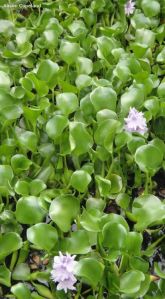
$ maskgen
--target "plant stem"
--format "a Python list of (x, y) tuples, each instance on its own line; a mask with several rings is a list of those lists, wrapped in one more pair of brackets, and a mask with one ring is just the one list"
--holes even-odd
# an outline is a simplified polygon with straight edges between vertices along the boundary
[(10, 264), (9, 268), (11, 272), (12, 271), (14, 267), (17, 260), (18, 255), (18, 251), (14, 251), (16, 252), (13, 252)]
[(153, 243), (147, 248), (147, 251), (155, 248), (165, 237), (165, 235), (162, 236)]

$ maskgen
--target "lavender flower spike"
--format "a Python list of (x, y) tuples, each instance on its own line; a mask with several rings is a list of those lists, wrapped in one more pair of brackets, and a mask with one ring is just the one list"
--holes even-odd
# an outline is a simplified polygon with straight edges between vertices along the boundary
[(74, 269), (77, 263), (75, 260), (76, 255), (71, 256), (70, 254), (66, 253), (66, 255), (64, 255), (60, 252), (59, 251), (59, 256), (55, 256), (54, 259), (53, 268), (51, 272), (51, 277), (53, 281), (58, 283), (57, 288), (57, 290), (64, 290), (66, 294), (67, 292), (67, 290), (75, 290), (74, 284), (75, 284), (77, 280), (74, 275)]
[(128, 17), (131, 13), (132, 15), (135, 9), (135, 2), (132, 2), (132, 0), (128, 0), (124, 7), (125, 9), (125, 13)]
[(146, 133), (148, 130), (146, 122), (146, 120), (143, 113), (138, 111), (134, 108), (130, 108), (130, 110), (127, 118), (123, 119), (125, 120), (125, 130), (129, 132), (136, 132), (142, 134)]

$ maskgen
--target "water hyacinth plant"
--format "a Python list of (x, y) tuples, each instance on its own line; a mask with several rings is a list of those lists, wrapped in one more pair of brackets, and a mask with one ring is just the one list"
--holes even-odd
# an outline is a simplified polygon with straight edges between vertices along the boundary
[(165, 0), (74, 0), (56, 0), (35, 1), (21, 0), (6, 1), (0, 0), (0, 176), (0, 298), (10, 299), (138, 299), (165, 298), (165, 263), (164, 228), (165, 218), (165, 159), (165, 43)]

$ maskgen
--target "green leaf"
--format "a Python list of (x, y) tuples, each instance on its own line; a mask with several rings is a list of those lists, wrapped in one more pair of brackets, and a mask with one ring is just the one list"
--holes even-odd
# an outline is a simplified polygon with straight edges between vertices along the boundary
[(153, 123), (153, 128), (155, 135), (164, 140), (165, 140), (165, 133), (164, 129), (165, 123), (165, 117), (161, 116), (162, 117), (159, 117), (156, 119), (155, 120)]
[(105, 197), (110, 195), (111, 191), (111, 181), (100, 176), (101, 175), (96, 175), (95, 177), (98, 187), (99, 191), (101, 196)]
[(11, 291), (15, 296), (18, 299), (31, 299), (31, 293), (29, 289), (26, 285), (27, 284), (21, 283), (17, 283), (19, 284), (14, 285), (11, 287)]
[(16, 154), (18, 155), (14, 155), (11, 159), (11, 165), (15, 173), (17, 173), (17, 174), (22, 172), (24, 170), (28, 170), (29, 168), (32, 163), (27, 157), (21, 154)]
[(74, 154), (79, 156), (89, 151), (93, 144), (92, 136), (89, 134), (86, 128), (85, 124), (84, 124), (80, 122), (70, 122), (69, 127), (70, 133), (69, 138), (71, 150), (73, 153)]
[(102, 216), (101, 221), (101, 227), (103, 228), (105, 224), (109, 223), (114, 224), (112, 223), (120, 224), (125, 227), (126, 231), (129, 232), (129, 227), (127, 222), (124, 217), (123, 217), (120, 215), (112, 213), (108, 214), (104, 214), (104, 216)]
[(27, 181), (19, 180), (18, 179), (17, 183), (16, 183), (14, 188), (16, 193), (22, 195), (26, 195), (30, 194), (29, 185), (29, 183)]
[(142, 105), (144, 101), (144, 92), (141, 86), (137, 86), (135, 87), (131, 86), (128, 91), (125, 92), (121, 97), (121, 110), (124, 115), (126, 115), (129, 111), (130, 107), (140, 108)]
[(5, 71), (0, 71), (0, 88), (3, 88), (7, 90), (10, 88), (11, 82), (10, 78), (7, 73), (3, 72)]
[(71, 195), (62, 195), (60, 196), (55, 198), (51, 203), (49, 211), (49, 215), (50, 217), (57, 225), (62, 231), (66, 232), (70, 230), (71, 222), (76, 218), (78, 213), (79, 213), (79, 203), (77, 199)]
[(78, 170), (74, 172), (71, 177), (70, 181), (70, 185), (78, 191), (83, 193), (87, 190), (88, 186), (91, 181), (91, 177), (88, 172), (87, 172), (83, 170)]
[(144, 13), (146, 16), (151, 18), (152, 17), (157, 16), (160, 12), (160, 5), (159, 1), (153, 0), (150, 1), (150, 3), (146, 0), (142, 0), (141, 6), (144, 12)]
[(95, 288), (98, 284), (101, 281), (104, 269), (104, 265), (95, 259), (93, 258), (83, 258), (85, 259), (81, 259), (78, 263), (75, 270), (77, 275), (82, 278), (83, 281), (88, 284)]
[(77, 73), (80, 74), (84, 74), (88, 75), (92, 72), (93, 66), (92, 60), (88, 58), (84, 57), (78, 57), (76, 64), (77, 69)]
[(30, 279), (30, 270), (29, 266), (25, 263), (19, 263), (21, 264), (17, 264), (12, 273), (12, 279), (18, 281), (25, 281)]
[(78, 43), (73, 43), (66, 41), (63, 40), (61, 43), (60, 49), (59, 51), (61, 59), (65, 61), (68, 65), (73, 64), (76, 60), (80, 53), (80, 48)]
[(164, 203), (159, 200), (160, 199), (153, 195), (144, 195), (138, 197), (134, 200), (133, 205), (132, 212), (135, 217), (137, 222), (135, 226), (137, 230), (141, 231), (148, 227), (148, 226), (152, 226), (158, 223), (158, 224), (163, 222), (163, 219), (165, 219), (165, 215), (164, 210), (165, 212), (165, 207)]
[(81, 74), (76, 78), (75, 82), (78, 89), (80, 90), (89, 86), (92, 85), (92, 78), (89, 76), (85, 74)]
[(9, 255), (13, 252), (16, 251), (21, 248), (22, 244), (22, 240), (20, 236), (17, 233), (13, 232), (8, 232), (10, 233), (2, 234), (0, 236), (0, 249), (1, 247), (0, 256), (0, 260), (4, 259), (5, 257)]
[(154, 46), (155, 38), (155, 33), (153, 31), (146, 29), (142, 28), (144, 29), (137, 29), (136, 32), (135, 41), (140, 44), (148, 47), (152, 47)]
[[(143, 145), (138, 148), (135, 153), (135, 161), (138, 165), (141, 170), (145, 172), (150, 172), (152, 173), (157, 171), (161, 166), (161, 165), (163, 158), (163, 153), (156, 147), (150, 144), (146, 144), (148, 145)], [(152, 156), (152, 160), (151, 158)]]
[(129, 262), (130, 267), (134, 270), (138, 270), (143, 272), (144, 273), (148, 272), (149, 267), (149, 263), (145, 260), (140, 257), (134, 256), (132, 257), (130, 257)]
[(110, 223), (105, 224), (103, 228), (102, 235), (103, 233), (103, 244), (104, 246), (114, 250), (123, 250), (126, 246), (127, 235), (127, 231), (123, 225), (116, 223), (112, 223), (108, 222)]
[(100, 110), (105, 109), (109, 109), (113, 111), (117, 110), (116, 109), (116, 104), (117, 98), (116, 93), (112, 88), (108, 87), (96, 87), (98, 88), (94, 89), (90, 95), (90, 98), (93, 105), (97, 113)]
[(117, 204), (123, 209), (124, 209), (124, 210), (128, 208), (130, 202), (130, 198), (128, 194), (124, 193), (120, 193), (117, 197), (116, 200)]
[(23, 130), (17, 127), (16, 128), (16, 132), (18, 140), (19, 143), (21, 147), (25, 148), (27, 150), (31, 150), (29, 151), (35, 152), (37, 145), (37, 137), (34, 132), (28, 131)]
[(101, 121), (98, 125), (98, 127), (95, 132), (94, 137), (96, 143), (100, 145), (103, 145), (106, 149), (107, 150), (111, 152), (111, 149), (115, 135), (118, 130), (120, 127), (120, 122), (114, 119), (108, 119)]
[(126, 247), (129, 254), (129, 255), (133, 254), (131, 255), (138, 255), (136, 256), (140, 255), (141, 249), (143, 238), (141, 234), (137, 232), (128, 232), (126, 243)]
[(161, 82), (161, 83), (158, 87), (157, 91), (158, 95), (160, 98), (164, 98), (165, 94), (165, 82)]
[(163, 269), (160, 268), (162, 268), (160, 263), (156, 262), (154, 264), (154, 270), (155, 274), (159, 276), (160, 278), (165, 279), (165, 271), (164, 273)]
[[(41, 249), (48, 251), (52, 250), (57, 242), (58, 238), (57, 232), (56, 229), (49, 224), (43, 223), (39, 223), (35, 225), (30, 227), (27, 231), (27, 239), (36, 246), (40, 248)], [(46, 243), (45, 240), (43, 237), (45, 235), (46, 237)]]
[(16, 215), (17, 221), (21, 222), (20, 223), (32, 225), (42, 221), (46, 213), (42, 207), (42, 203), (41, 199), (34, 196), (27, 196), (19, 199), (16, 206)]
[(1, 122), (5, 122), (7, 120), (14, 120), (20, 117), (23, 112), (22, 108), (20, 106), (16, 105), (11, 105), (7, 106), (1, 109), (0, 114), (0, 118)]
[(143, 145), (145, 145), (145, 139), (141, 137), (137, 136), (132, 136), (132, 138), (128, 141), (127, 145), (129, 150), (131, 153), (132, 154), (134, 154), (138, 148), (139, 148)]
[(76, 37), (81, 38), (85, 36), (87, 32), (87, 29), (83, 21), (81, 20), (75, 20), (68, 26), (69, 28), (69, 29), (74, 37)]
[(117, 48), (117, 44), (115, 39), (107, 37), (108, 36), (101, 36), (97, 38), (97, 44), (99, 51), (98, 50), (97, 54), (99, 58), (104, 58), (104, 57), (106, 58), (110, 55), (111, 51), (115, 48)]
[(49, 137), (53, 139), (55, 139), (59, 137), (67, 126), (68, 124), (68, 119), (64, 116), (60, 115), (56, 115), (48, 121), (46, 125), (46, 131)]
[(11, 273), (8, 268), (4, 265), (5, 266), (1, 265), (3, 266), (0, 266), (0, 282), (1, 284), (6, 286), (9, 287), (11, 286)]
[(89, 197), (86, 202), (86, 206), (87, 210), (96, 209), (101, 211), (105, 208), (105, 204), (104, 200), (100, 199), (102, 198)]
[(48, 82), (52, 79), (53, 76), (56, 76), (57, 72), (58, 72), (59, 68), (58, 64), (48, 59), (44, 60), (40, 63), (37, 73), (37, 76), (39, 80), (42, 80)]
[(86, 211), (85, 208), (82, 214), (80, 219), (80, 223), (83, 228), (88, 231), (94, 232), (98, 232), (101, 231), (100, 223), (101, 219), (99, 218), (103, 215), (102, 214), (99, 210), (95, 209), (90, 209), (92, 210)]
[(117, 114), (113, 111), (108, 109), (105, 109), (98, 111), (96, 115), (96, 118), (98, 122), (99, 122), (109, 119), (113, 119), (117, 120)]
[(120, 281), (120, 291), (127, 294), (133, 294), (139, 291), (140, 287), (141, 287), (141, 283), (145, 280), (145, 275), (141, 272), (137, 270), (132, 270), (127, 272), (126, 272), (121, 276)]
[(89, 239), (87, 232), (83, 230), (79, 230), (79, 231), (72, 232), (70, 237), (63, 240), (62, 239), (61, 245), (61, 249), (63, 252), (67, 252), (71, 254), (87, 254), (91, 249)]
[(57, 105), (61, 111), (64, 115), (68, 115), (74, 112), (78, 107), (78, 99), (76, 95), (73, 93), (69, 92), (67, 93), (62, 93), (57, 95), (56, 99)]
[(38, 179), (33, 179), (35, 180), (31, 181), (29, 185), (30, 189), (30, 194), (35, 196), (39, 195), (42, 191), (46, 189), (46, 185), (42, 180)]
[(10, 59), (17, 58), (22, 58), (26, 57), (30, 55), (32, 51), (32, 44), (27, 41), (28, 42), (26, 42), (19, 47), (21, 48), (17, 50), (19, 51), (13, 51), (6, 48), (3, 52), (2, 55), (2, 57)]
[(108, 176), (108, 178), (111, 182), (111, 191), (110, 189), (111, 194), (115, 194), (120, 192), (122, 189), (123, 184), (122, 183), (122, 179), (119, 175), (115, 174), (110, 174), (112, 175)]
[(10, 194), (12, 190), (11, 191), (11, 187), (10, 185), (13, 178), (13, 173), (12, 168), (8, 165), (0, 165), (0, 191), (1, 195), (5, 195), (3, 196)]

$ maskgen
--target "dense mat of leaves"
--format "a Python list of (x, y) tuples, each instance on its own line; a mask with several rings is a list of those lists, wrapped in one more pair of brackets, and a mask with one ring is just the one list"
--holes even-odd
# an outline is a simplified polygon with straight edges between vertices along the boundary
[(14, 1), (0, 0), (0, 184), (0, 298), (22, 299), (103, 298), (117, 299), (126, 298), (165, 299), (165, 259), (164, 233), (165, 213), (164, 195), (165, 117), (165, 0), (138, 0), (129, 8), (133, 1), (117, 0), (98, 0)]

